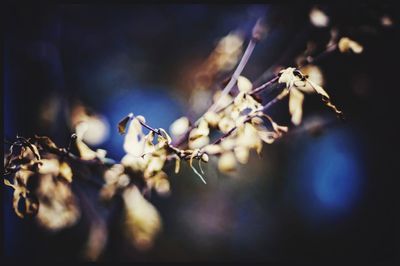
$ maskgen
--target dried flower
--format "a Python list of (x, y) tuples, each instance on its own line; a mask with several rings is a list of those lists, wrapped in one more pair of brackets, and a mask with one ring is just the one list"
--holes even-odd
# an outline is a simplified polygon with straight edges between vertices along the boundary
[(340, 51), (344, 53), (345, 52), (349, 52), (350, 50), (355, 53), (358, 53), (356, 54), (362, 53), (363, 49), (363, 46), (357, 42), (350, 39), (351, 38), (346, 37), (342, 37), (339, 41), (338, 46)]
[(135, 185), (125, 190), (123, 194), (123, 198), (125, 206), (125, 229), (127, 233), (127, 237), (131, 240), (134, 246), (141, 250), (146, 250), (150, 248), (153, 244), (154, 239), (161, 229), (162, 225), (159, 213), (152, 204), (145, 199)]
[(329, 19), (327, 15), (321, 10), (315, 7), (310, 11), (309, 17), (312, 24), (317, 27), (324, 27), (328, 26), (329, 22)]

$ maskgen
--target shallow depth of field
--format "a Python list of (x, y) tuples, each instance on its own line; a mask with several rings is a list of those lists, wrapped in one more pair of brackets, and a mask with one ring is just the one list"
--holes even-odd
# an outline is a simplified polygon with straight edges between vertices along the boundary
[[(42, 225), (33, 217), (18, 218), (13, 208), (13, 189), (2, 184), (3, 255), (7, 261), (98, 261), (102, 262), (167, 261), (257, 261), (306, 263), (317, 262), (392, 262), (400, 251), (395, 245), (396, 234), (394, 181), (398, 174), (395, 170), (395, 126), (397, 122), (398, 90), (399, 8), (391, 4), (299, 4), (197, 5), (94, 5), (10, 6), (5, 14), (3, 73), (3, 115), (4, 153), (16, 136), (48, 136), (61, 147), (67, 147), (72, 133), (71, 125), (86, 115), (93, 117), (83, 139), (90, 148), (107, 150), (107, 156), (119, 162), (124, 156), (124, 138), (118, 131), (118, 123), (129, 113), (145, 116), (147, 125), (169, 131), (171, 123), (184, 115), (194, 122), (212, 103), (213, 94), (225, 86), (242, 56), (258, 18), (262, 18), (269, 31), (255, 47), (242, 73), (256, 87), (266, 82), (279, 70), (297, 66), (305, 53), (320, 58), (305, 71), (326, 90), (336, 107), (343, 111), (343, 121), (314, 94), (305, 94), (301, 123), (294, 125), (286, 99), (267, 110), (268, 114), (280, 125), (289, 127), (288, 132), (271, 144), (264, 145), (260, 154), (252, 151), (245, 164), (235, 164), (235, 171), (225, 174), (214, 157), (203, 165), (204, 174), (195, 174), (188, 162), (181, 161), (179, 174), (174, 174), (174, 164), (165, 167), (169, 182), (166, 195), (153, 194), (148, 198), (160, 215), (162, 226), (154, 238), (144, 243), (126, 236), (132, 233), (124, 223), (124, 199), (118, 198), (106, 202), (99, 197), (99, 187), (77, 177), (71, 184), (79, 209), (79, 219), (62, 229), (47, 230), (58, 216)], [(345, 49), (341, 47), (323, 56), (336, 31), (363, 46)], [(79, 174), (97, 182), (103, 181), (102, 176), (89, 171)], [(259, 96), (265, 103), (272, 99), (270, 94), (264, 93)], [(208, 182), (203, 183), (199, 175)]]

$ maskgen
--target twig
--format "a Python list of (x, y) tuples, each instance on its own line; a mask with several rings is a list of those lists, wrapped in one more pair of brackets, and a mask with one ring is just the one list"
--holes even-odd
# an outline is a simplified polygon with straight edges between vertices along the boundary
[[(255, 111), (248, 115), (246, 119), (243, 122), (243, 124), (250, 121), (250, 120), (256, 116), (258, 112), (264, 112), (269, 108), (276, 103), (281, 100), (289, 94), (287, 94), (283, 97), (277, 97), (273, 99), (273, 100), (269, 102), (260, 109)], [(218, 144), (224, 139), (231, 135), (237, 128), (237, 126), (235, 126), (232, 128), (226, 133), (219, 138), (215, 140), (212, 144)]]

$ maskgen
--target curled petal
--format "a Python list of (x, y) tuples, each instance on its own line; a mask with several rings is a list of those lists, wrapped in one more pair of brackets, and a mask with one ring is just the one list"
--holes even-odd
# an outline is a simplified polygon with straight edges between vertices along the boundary
[(172, 141), (171, 137), (169, 135), (163, 128), (159, 128), (159, 131), (161, 135), (167, 143), (168, 144), (170, 144)]
[(351, 50), (352, 51), (355, 53), (362, 53), (363, 49), (363, 46), (357, 42), (350, 39), (350, 38), (347, 37), (343, 37), (339, 40), (338, 47), (341, 52), (347, 52)]
[(122, 118), (118, 124), (118, 132), (122, 135), (124, 135), (126, 132), (126, 128), (128, 123), (133, 117), (133, 113), (131, 113), (125, 117), (123, 119)]
[(270, 131), (266, 128), (262, 126), (258, 126), (257, 129), (258, 136), (259, 136), (261, 140), (269, 144), (273, 143), (279, 136), (276, 132), (272, 131)]

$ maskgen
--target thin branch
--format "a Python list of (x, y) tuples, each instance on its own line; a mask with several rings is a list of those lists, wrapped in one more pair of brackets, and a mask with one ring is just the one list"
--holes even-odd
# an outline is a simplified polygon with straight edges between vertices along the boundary
[(249, 42), (249, 43), (241, 60), (228, 83), (222, 91), (220, 96), (218, 100), (213, 104), (210, 107), (207, 111), (215, 111), (215, 109), (220, 106), (219, 105), (223, 98), (229, 93), (236, 83), (237, 80), (243, 70), (249, 59), (254, 49), (256, 44), (256, 40), (252, 38)]
[[(287, 94), (283, 97), (277, 97), (273, 99), (273, 100), (269, 102), (260, 109), (248, 115), (246, 119), (243, 122), (243, 124), (250, 121), (250, 120), (256, 116), (258, 112), (264, 112), (268, 109), (273, 105), (281, 100), (289, 94)], [(212, 144), (218, 144), (224, 139), (231, 135), (237, 128), (237, 126), (232, 127), (230, 130), (219, 138), (215, 140)]]

